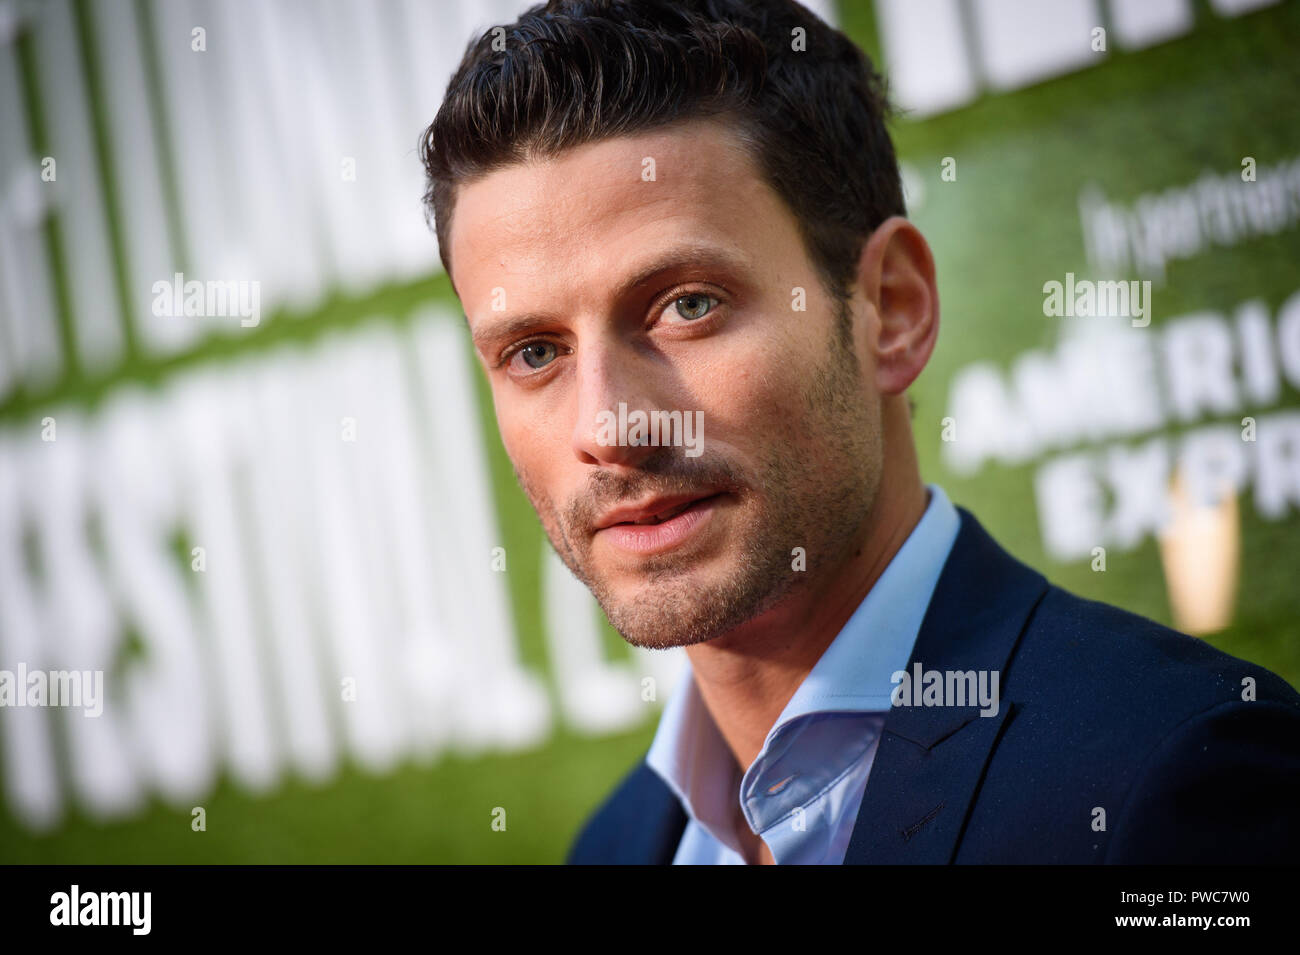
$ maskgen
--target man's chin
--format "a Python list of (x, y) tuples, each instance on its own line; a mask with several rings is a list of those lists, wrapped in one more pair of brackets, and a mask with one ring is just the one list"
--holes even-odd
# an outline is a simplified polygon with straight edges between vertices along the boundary
[(615, 592), (597, 593), (597, 598), (611, 624), (630, 645), (647, 649), (665, 649), (707, 642), (734, 630), (766, 610), (780, 594), (768, 581), (765, 587), (757, 581), (742, 581), (733, 576), (719, 578), (686, 568), (670, 568), (658, 572), (651, 578), (621, 587)]

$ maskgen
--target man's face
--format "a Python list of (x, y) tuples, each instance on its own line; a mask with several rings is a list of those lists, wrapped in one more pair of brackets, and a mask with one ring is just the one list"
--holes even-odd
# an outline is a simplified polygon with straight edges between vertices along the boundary
[[(825, 293), (798, 233), (797, 221), (725, 125), (697, 120), (653, 132), (611, 139), (567, 151), (556, 158), (512, 165), (460, 188), (450, 234), (452, 271), (479, 355), (489, 376), (500, 433), (518, 478), (562, 560), (591, 590), (616, 629), (633, 645), (655, 648), (691, 644), (721, 636), (824, 580), (854, 552), (878, 486), (881, 466), (881, 400), (873, 385), (863, 321), (841, 335), (841, 308)], [(703, 425), (695, 447), (620, 443), (619, 404), (625, 405), (634, 441), (635, 412), (674, 411)]]

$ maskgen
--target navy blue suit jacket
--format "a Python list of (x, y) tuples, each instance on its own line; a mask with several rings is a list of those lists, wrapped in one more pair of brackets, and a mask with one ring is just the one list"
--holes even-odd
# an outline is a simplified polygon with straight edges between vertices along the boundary
[[(961, 527), (918, 634), (907, 671), (919, 662), (927, 670), (998, 670), (1002, 703), (996, 716), (981, 717), (977, 708), (895, 706), (887, 717), (844, 863), (909, 863), (1296, 863), (1300, 852), (1300, 696), (1279, 676), (1142, 617), (1065, 592), (1005, 552), (968, 512), (960, 508)], [(675, 795), (642, 759), (589, 820), (570, 851), (569, 863), (671, 864), (687, 820)], [(1255, 700), (1243, 700), (1245, 677), (1255, 680)]]

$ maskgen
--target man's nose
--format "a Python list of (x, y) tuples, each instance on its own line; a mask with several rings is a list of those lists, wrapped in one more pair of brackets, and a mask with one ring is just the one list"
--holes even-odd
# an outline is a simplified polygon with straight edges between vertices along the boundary
[(616, 465), (634, 468), (657, 450), (646, 442), (638, 446), (629, 444), (628, 416), (638, 409), (646, 412), (657, 406), (647, 403), (647, 370), (627, 346), (609, 342), (598, 342), (579, 349), (577, 356), (576, 405), (572, 442), (575, 455), (585, 464)]

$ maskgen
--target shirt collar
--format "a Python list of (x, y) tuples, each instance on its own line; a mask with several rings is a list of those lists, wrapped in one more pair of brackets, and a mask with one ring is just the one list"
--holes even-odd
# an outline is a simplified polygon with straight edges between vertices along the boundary
[(931, 485), (931, 499), (922, 518), (864, 599), (791, 698), (768, 736), (769, 743), (785, 723), (813, 711), (889, 711), (893, 687), (892, 674), (905, 669), (931, 597), (960, 525), (960, 518), (941, 488)]
[[(960, 526), (958, 512), (938, 485), (927, 485), (931, 497), (924, 515), (870, 591), (796, 691), (767, 736), (761, 753), (743, 777), (701, 698), (687, 662), (678, 691), (668, 701), (645, 761), (677, 795), (689, 815), (725, 844), (739, 851), (733, 833), (740, 795), (743, 804), (788, 769), (781, 757), (792, 747), (809, 715), (820, 713), (876, 714), (889, 711), (894, 673), (905, 669), (932, 595)], [(851, 760), (861, 754), (847, 750), (843, 758)], [(833, 775), (843, 768), (827, 765), (826, 772)]]

